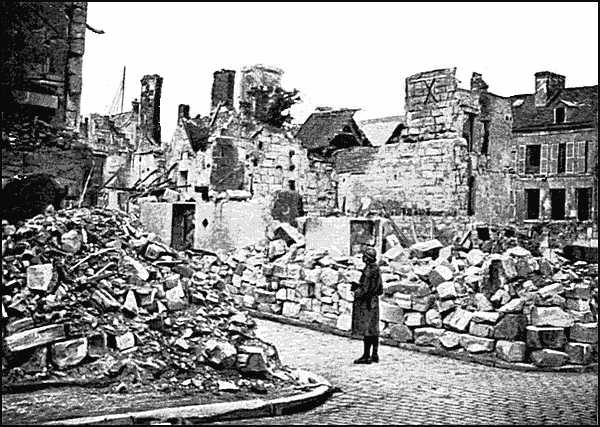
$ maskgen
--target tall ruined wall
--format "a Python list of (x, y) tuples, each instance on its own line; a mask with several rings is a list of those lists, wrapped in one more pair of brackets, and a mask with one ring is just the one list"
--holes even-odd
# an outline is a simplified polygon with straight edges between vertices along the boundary
[(338, 209), (337, 196), (337, 180), (334, 165), (330, 162), (308, 158), (308, 168), (306, 171), (306, 182), (303, 194), (304, 208), (308, 215), (317, 216), (330, 214)]
[(12, 99), (16, 103), (5, 107), (11, 110), (15, 108), (23, 112), (27, 111), (55, 125), (65, 125), (72, 129), (77, 129), (79, 125), (80, 100), (82, 89), (82, 66), (84, 50), (87, 13), (87, 2), (66, 2), (62, 3), (46, 2), (8, 2), (3, 7), (0, 37), (3, 41), (3, 48), (0, 54), (0, 87), (2, 100)]
[(163, 79), (158, 75), (145, 75), (141, 81), (142, 85), (140, 105), (140, 139), (139, 146), (143, 146), (150, 143), (147, 138), (153, 139), (153, 143), (160, 145), (161, 141), (160, 112), (160, 104)]
[(367, 196), (384, 203), (390, 210), (408, 209), (429, 211), (433, 213), (460, 213), (466, 209), (467, 178), (466, 153), (465, 144), (462, 139), (444, 139), (410, 143), (404, 142), (382, 146), (377, 149), (357, 147), (335, 153), (335, 167), (338, 183), (338, 204), (345, 207), (347, 212), (355, 212), (360, 206), (360, 198)]

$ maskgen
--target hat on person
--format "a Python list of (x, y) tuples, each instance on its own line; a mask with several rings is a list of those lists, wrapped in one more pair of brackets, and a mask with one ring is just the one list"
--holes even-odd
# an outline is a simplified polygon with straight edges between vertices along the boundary
[(377, 254), (374, 248), (370, 247), (367, 247), (365, 250), (363, 255), (369, 260), (372, 262), (375, 262), (377, 258)]

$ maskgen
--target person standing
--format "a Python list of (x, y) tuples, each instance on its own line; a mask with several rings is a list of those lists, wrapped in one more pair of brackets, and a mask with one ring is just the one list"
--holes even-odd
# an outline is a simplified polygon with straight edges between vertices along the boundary
[[(354, 297), (352, 313), (352, 335), (363, 336), (364, 351), (362, 356), (353, 362), (356, 364), (368, 364), (372, 362), (379, 363), (378, 349), (379, 327), (379, 295), (383, 295), (383, 285), (380, 270), (377, 264), (377, 254), (374, 248), (368, 247), (363, 254), (363, 260), (365, 263), (365, 267), (360, 278), (359, 282), (352, 285), (351, 289), (354, 293)], [(372, 355), (370, 351), (372, 346)]]

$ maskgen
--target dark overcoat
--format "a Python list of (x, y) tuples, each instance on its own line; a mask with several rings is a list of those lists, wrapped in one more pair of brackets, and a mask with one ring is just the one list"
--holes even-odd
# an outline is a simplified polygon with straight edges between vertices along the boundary
[(352, 334), (362, 336), (379, 336), (379, 297), (383, 292), (383, 288), (380, 270), (377, 264), (367, 264), (362, 274), (358, 284), (353, 284), (351, 289), (354, 293), (354, 298), (352, 316)]

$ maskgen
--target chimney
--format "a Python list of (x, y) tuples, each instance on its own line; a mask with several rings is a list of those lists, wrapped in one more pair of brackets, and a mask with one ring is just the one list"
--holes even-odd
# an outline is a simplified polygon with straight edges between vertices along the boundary
[(470, 84), (471, 91), (487, 91), (488, 87), (489, 87), (487, 83), (483, 80), (482, 75), (482, 74), (474, 72), (473, 71), (471, 79)]
[(534, 98), (536, 107), (541, 107), (546, 106), (549, 100), (559, 91), (565, 88), (565, 76), (547, 71), (543, 71), (535, 73), (535, 93)]
[[(161, 142), (160, 113), (160, 103), (163, 79), (158, 75), (145, 75), (141, 81), (142, 85), (140, 107), (140, 129), (142, 133), (142, 138), (146, 136), (154, 141), (158, 146)], [(143, 138), (142, 142), (146, 142)]]
[(214, 78), (213, 82), (211, 98), (211, 109), (215, 109), (219, 103), (233, 110), (234, 101), (235, 71), (222, 69), (213, 73)]
[(260, 100), (253, 99), (248, 95), (248, 91), (258, 87), (271, 88), (280, 88), (283, 70), (273, 67), (268, 67), (260, 64), (249, 67), (242, 68), (240, 83), (240, 105), (250, 106), (250, 112), (260, 111), (264, 106), (260, 105), (256, 106), (257, 100), (260, 104)]
[(178, 116), (177, 121), (178, 125), (180, 123), (182, 119), (188, 119), (190, 118), (189, 113), (190, 108), (189, 105), (181, 104), (178, 107)]

